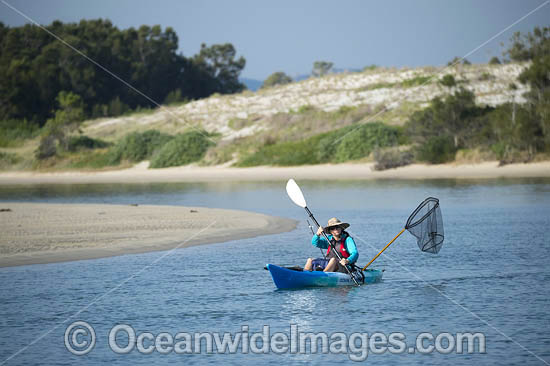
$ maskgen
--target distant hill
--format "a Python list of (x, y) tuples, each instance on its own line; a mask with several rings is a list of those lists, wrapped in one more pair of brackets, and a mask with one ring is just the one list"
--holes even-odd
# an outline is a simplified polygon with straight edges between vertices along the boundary
[(241, 78), (238, 80), (242, 83), (246, 85), (247, 89), (252, 91), (256, 91), (263, 85), (263, 81), (258, 80), (254, 79), (245, 78)]
[(312, 74), (301, 74), (299, 75), (291, 77), (295, 80), (293, 81), (300, 81), (308, 79), (311, 75)]
[(332, 73), (354, 73), (363, 71), (361, 69), (351, 68), (334, 68), (330, 71), (332, 71)]

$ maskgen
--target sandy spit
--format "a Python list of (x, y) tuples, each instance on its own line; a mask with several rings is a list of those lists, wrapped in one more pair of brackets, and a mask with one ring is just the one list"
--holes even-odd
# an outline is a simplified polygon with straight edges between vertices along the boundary
[(187, 247), (195, 245), (221, 242), (289, 231), (296, 227), (295, 220), (236, 210), (173, 206), (78, 204), (61, 204), (0, 202), (0, 267), (90, 259)]
[(550, 161), (525, 164), (512, 164), (499, 167), (497, 161), (474, 164), (462, 164), (427, 165), (415, 164), (404, 167), (382, 171), (375, 171), (372, 163), (358, 164), (317, 165), (290, 167), (267, 167), (235, 168), (223, 166), (209, 167), (190, 166), (158, 169), (147, 169), (147, 163), (141, 163), (132, 168), (123, 170), (99, 172), (73, 172), (51, 173), (13, 172), (0, 173), (0, 185), (17, 184), (73, 184), (96, 183), (140, 183), (163, 182), (198, 182), (233, 181), (284, 181), (290, 178), (318, 180), (332, 179), (337, 180), (390, 179), (469, 179), (550, 177)]

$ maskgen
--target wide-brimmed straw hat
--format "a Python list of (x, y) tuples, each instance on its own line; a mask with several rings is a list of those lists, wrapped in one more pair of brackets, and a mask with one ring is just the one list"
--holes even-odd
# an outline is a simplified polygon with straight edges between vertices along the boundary
[(325, 233), (329, 234), (331, 228), (338, 226), (342, 228), (343, 231), (351, 225), (348, 223), (342, 222), (337, 218), (332, 218), (328, 220), (328, 224), (327, 225), (324, 229)]

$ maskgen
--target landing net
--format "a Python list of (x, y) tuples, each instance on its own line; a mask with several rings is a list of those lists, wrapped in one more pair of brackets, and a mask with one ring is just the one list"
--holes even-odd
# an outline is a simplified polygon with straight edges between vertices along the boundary
[(419, 247), (423, 252), (438, 253), (443, 244), (444, 238), (444, 233), (442, 217), (438, 198), (429, 197), (420, 204), (408, 219), (405, 227), (411, 234), (417, 238), (417, 243)]

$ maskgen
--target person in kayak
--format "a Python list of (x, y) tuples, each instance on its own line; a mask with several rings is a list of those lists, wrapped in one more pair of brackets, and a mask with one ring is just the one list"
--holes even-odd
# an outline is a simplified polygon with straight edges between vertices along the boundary
[[(331, 218), (325, 228), (319, 227), (316, 234), (312, 239), (312, 245), (327, 250), (326, 258), (316, 258), (318, 259), (308, 258), (303, 271), (322, 270), (325, 272), (340, 272), (347, 273), (344, 266), (355, 263), (358, 258), (358, 253), (356, 245), (352, 237), (345, 231), (350, 225), (335, 218)], [(334, 251), (330, 249), (329, 243), (322, 235), (323, 231), (326, 233), (328, 238), (335, 248), (343, 259), (339, 261)]]

